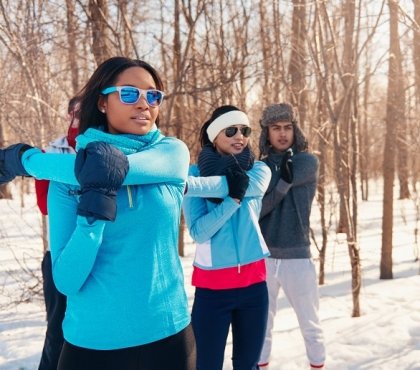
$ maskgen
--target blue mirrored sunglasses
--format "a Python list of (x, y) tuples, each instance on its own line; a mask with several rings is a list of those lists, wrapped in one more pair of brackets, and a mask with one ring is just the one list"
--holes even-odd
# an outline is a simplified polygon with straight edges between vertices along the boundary
[(164, 97), (164, 93), (162, 91), (154, 89), (142, 90), (135, 87), (129, 86), (113, 86), (104, 89), (101, 92), (102, 95), (107, 95), (114, 92), (118, 92), (119, 94), (120, 101), (125, 104), (136, 104), (139, 100), (142, 94), (145, 98), (146, 101), (149, 106), (154, 107), (160, 106), (162, 102)]

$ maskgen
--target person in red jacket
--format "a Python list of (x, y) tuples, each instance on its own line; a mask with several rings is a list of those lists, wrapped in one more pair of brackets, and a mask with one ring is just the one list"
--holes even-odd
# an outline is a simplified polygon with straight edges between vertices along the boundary
[[(51, 255), (48, 247), (44, 254), (41, 267), (42, 271), (44, 297), (46, 309), (47, 327), (43, 349), (38, 370), (56, 370), (64, 339), (63, 338), (62, 323), (66, 308), (66, 297), (58, 291), (54, 283), (52, 275), (52, 270)], [(68, 114), (67, 118), (69, 123), (67, 134), (57, 138), (51, 142), (45, 150), (46, 152), (61, 153), (75, 153), (76, 137), (78, 133), (79, 123), (79, 102), (77, 97), (73, 97), (68, 104)], [(35, 187), (37, 203), (39, 209), (43, 216), (48, 216), (47, 200), (49, 184), (48, 180), (35, 180)]]

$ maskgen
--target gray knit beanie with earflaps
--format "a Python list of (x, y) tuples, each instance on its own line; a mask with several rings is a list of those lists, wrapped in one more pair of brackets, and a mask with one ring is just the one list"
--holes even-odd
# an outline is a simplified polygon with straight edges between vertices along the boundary
[(278, 122), (292, 122), (294, 133), (294, 142), (292, 146), (294, 153), (306, 151), (308, 150), (308, 143), (304, 134), (298, 124), (295, 111), (292, 105), (288, 103), (280, 103), (278, 104), (273, 104), (266, 107), (263, 111), (260, 121), (261, 131), (259, 143), (260, 158), (267, 156), (271, 146), (268, 140), (268, 126)]

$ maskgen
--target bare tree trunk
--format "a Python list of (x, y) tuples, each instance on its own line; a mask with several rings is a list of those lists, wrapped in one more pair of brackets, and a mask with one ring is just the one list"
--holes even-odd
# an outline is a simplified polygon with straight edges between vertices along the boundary
[(131, 27), (128, 21), (127, 16), (127, 10), (128, 0), (118, 0), (118, 6), (120, 14), (120, 20), (118, 28), (120, 31), (118, 40), (121, 40), (122, 45), (119, 47), (123, 55), (128, 57), (132, 55), (131, 50), (133, 46), (131, 42)]
[(42, 240), (43, 244), (43, 251), (44, 255), (45, 253), (48, 249), (48, 225), (47, 216), (43, 215), (41, 215)]
[(383, 168), (384, 186), (383, 207), (382, 230), (382, 244), (380, 268), (380, 279), (393, 279), (393, 270), (392, 253), (393, 245), (392, 240), (393, 232), (393, 203), (394, 197), (393, 192), (395, 168), (395, 158), (396, 150), (395, 145), (396, 127), (400, 122), (402, 116), (403, 108), (401, 99), (404, 92), (401, 83), (402, 76), (400, 67), (397, 58), (399, 51), (398, 10), (398, 1), (394, 0), (388, 0), (390, 12), (390, 52), (388, 78), (388, 90), (386, 114), (386, 131), (384, 153), (384, 163)]
[(8, 185), (9, 184), (2, 184), (4, 185), (0, 185), (0, 199), (13, 199), (12, 194)]
[(352, 156), (351, 160), (353, 164), (350, 169), (350, 175), (352, 214), (352, 220), (355, 238), (356, 240), (358, 234), (357, 230), (358, 222), (358, 192), (357, 181), (358, 165), (359, 147), (360, 149), (358, 130), (358, 110), (357, 106), (358, 102), (358, 90), (356, 86), (355, 93), (353, 97), (353, 114), (354, 120), (352, 119), (351, 129), (350, 133), (351, 137), (352, 149)]
[[(182, 59), (180, 32), (180, 0), (175, 0), (174, 5), (175, 5), (174, 14), (174, 31), (173, 52), (174, 56), (173, 61), (173, 66), (174, 76), (180, 76), (181, 72), (182, 64), (181, 57)], [(183, 121), (184, 123), (183, 115), (183, 94), (173, 95), (174, 105), (173, 103), (174, 111), (173, 118), (171, 118), (175, 120), (175, 127), (176, 135), (179, 139), (183, 140)], [(179, 231), (178, 246), (178, 252), (180, 256), (185, 256), (184, 247), (184, 237), (185, 225), (184, 218), (181, 216)]]
[[(226, 58), (227, 56), (226, 50), (225, 29), (224, 31), (225, 23), (225, 14), (223, 6), (224, 6), (223, 1), (219, 1), (219, 15), (220, 23), (217, 31), (219, 38), (219, 46), (217, 56), (217, 65), (219, 71), (227, 71), (219, 77), (222, 85), (226, 84), (227, 80), (229, 80), (227, 64)], [(221, 89), (220, 93), (223, 104), (227, 104), (229, 102), (232, 95), (229, 90), (231, 89), (230, 85), (225, 88)]]
[[(341, 231), (346, 233), (349, 253), (352, 271), (352, 277), (353, 317), (360, 317), (360, 303), (359, 299), (361, 284), (361, 275), (359, 249), (357, 241), (356, 226), (356, 215), (354, 211), (354, 202), (357, 200), (353, 199), (355, 190), (352, 186), (352, 178), (354, 171), (355, 165), (350, 149), (350, 143), (355, 143), (353, 139), (355, 121), (354, 116), (355, 113), (353, 105), (355, 90), (356, 70), (354, 50), (355, 46), (353, 42), (355, 18), (355, 0), (346, 0), (344, 7), (345, 31), (343, 51), (343, 64), (341, 80), (343, 85), (343, 91), (340, 103), (337, 108), (339, 109), (340, 124), (335, 131), (336, 168), (338, 175), (338, 187), (340, 195), (340, 219), (339, 223)], [(357, 147), (352, 149), (357, 151)]]
[(322, 239), (321, 247), (319, 250), (319, 278), (318, 276), (319, 285), (323, 285), (325, 282), (325, 261), (328, 239), (328, 228), (326, 218), (326, 176), (328, 144), (326, 133), (326, 127), (323, 123), (327, 121), (327, 115), (324, 103), (324, 98), (323, 96), (325, 89), (319, 85), (325, 83), (319, 79), (318, 82), (318, 90), (320, 95), (318, 103), (317, 116), (318, 127), (317, 130), (319, 134), (318, 135), (319, 167), (319, 178), (317, 188), (317, 199), (320, 209), (320, 216)]
[[(328, 231), (326, 217), (326, 191), (325, 187), (326, 183), (327, 161), (329, 149), (332, 145), (329, 138), (332, 132), (335, 138), (338, 124), (331, 101), (335, 101), (336, 90), (334, 80), (330, 77), (336, 67), (334, 52), (334, 48), (329, 46), (332, 42), (328, 39), (329, 23), (328, 16), (325, 10), (325, 4), (319, 3), (315, 3), (316, 11), (314, 19), (315, 38), (317, 42), (310, 46), (311, 54), (314, 62), (315, 70), (317, 75), (318, 103), (317, 111), (318, 111), (317, 119), (319, 126), (317, 130), (319, 138), (319, 142), (320, 176), (318, 186), (318, 201), (320, 205), (322, 236), (322, 245), (320, 251), (320, 267), (319, 284), (323, 284), (325, 276), (324, 267), (326, 250), (328, 238)], [(329, 120), (331, 125), (326, 124)], [(334, 138), (334, 148), (336, 144)], [(330, 129), (330, 133), (326, 131)], [(324, 52), (320, 53), (321, 49)]]
[(359, 162), (360, 166), (360, 176), (361, 196), (362, 200), (368, 200), (369, 194), (369, 184), (368, 165), (370, 162), (370, 150), (369, 141), (370, 137), (369, 133), (368, 116), (368, 103), (370, 88), (370, 75), (368, 69), (368, 61), (366, 65), (365, 81), (363, 93), (363, 100), (362, 104), (363, 108), (363, 118), (361, 118), (359, 134), (360, 150), (360, 158)]
[[(407, 126), (407, 122), (405, 118), (405, 114), (402, 110), (402, 117), (400, 117), (399, 123), (397, 126), (397, 152), (398, 176), (400, 189), (399, 194), (399, 199), (410, 199), (409, 180), (409, 156), (408, 149)], [(399, 59), (401, 68), (402, 68), (401, 59)], [(402, 77), (401, 82), (405, 80)], [(403, 94), (402, 99), (405, 99)], [(404, 95), (404, 91), (402, 92)]]
[[(182, 72), (181, 70), (182, 66), (182, 53), (181, 49), (180, 26), (180, 0), (175, 0), (174, 5), (175, 6), (174, 13), (174, 29), (173, 52), (173, 74), (176, 79), (176, 86), (175, 93), (181, 84)], [(183, 132), (182, 128), (183, 120), (182, 114), (183, 110), (180, 108), (183, 104), (183, 98), (182, 94), (175, 94), (173, 97), (173, 111), (174, 113), (172, 119), (175, 120), (175, 133), (178, 138), (182, 140), (183, 138)]]
[(91, 25), (92, 33), (92, 52), (98, 65), (100, 64), (112, 56), (112, 52), (109, 43), (108, 30), (107, 25), (108, 9), (106, 0), (89, 0), (90, 21)]
[[(266, 0), (261, 0), (263, 1), (259, 1), (260, 29), (261, 50), (262, 56), (263, 73), (262, 86), (262, 101), (269, 101), (269, 98), (271, 98), (270, 85), (271, 76), (270, 71), (271, 70), (270, 63), (271, 60), (270, 53), (272, 49), (272, 43), (270, 39), (270, 33), (265, 31), (267, 28), (268, 18), (267, 20), (266, 4)], [(274, 28), (274, 32), (278, 32), (280, 31)]]
[(414, 58), (413, 59), (415, 70), (415, 80), (417, 104), (420, 106), (420, 0), (413, 0), (414, 8), (414, 17), (416, 24), (413, 30), (413, 54)]
[(235, 42), (238, 46), (237, 54), (235, 52), (235, 61), (232, 67), (237, 71), (238, 87), (238, 98), (237, 100), (239, 105), (242, 109), (246, 109), (247, 101), (247, 65), (249, 57), (249, 53), (247, 40), (249, 39), (249, 29), (248, 25), (250, 18), (250, 14), (248, 14), (245, 6), (242, 6), (242, 8), (237, 7), (239, 13), (241, 10), (240, 17), (234, 19), (234, 24)]
[(291, 49), (291, 54), (289, 66), (289, 72), (291, 84), (291, 101), (294, 106), (296, 106), (299, 112), (299, 121), (302, 127), (305, 128), (306, 117), (306, 113), (308, 109), (307, 92), (305, 77), (307, 55), (305, 46), (307, 30), (306, 27), (306, 0), (293, 0), (292, 32)]
[[(407, 122), (405, 114), (405, 88), (404, 83), (405, 79), (402, 64), (403, 60), (400, 45), (399, 35), (394, 41), (395, 45), (391, 46), (397, 67), (400, 79), (398, 88), (401, 95), (398, 98), (397, 105), (398, 103), (398, 111), (399, 115), (397, 120), (398, 124), (396, 125), (397, 133), (397, 156), (398, 176), (400, 189), (399, 196), (400, 199), (410, 199), (409, 182), (409, 164), (408, 143), (407, 130), (408, 132)], [(397, 35), (399, 34), (398, 27), (398, 23), (396, 28)]]
[(345, 74), (342, 78), (344, 82), (344, 94), (350, 91), (347, 98), (344, 103), (343, 115), (341, 116), (345, 119), (346, 133), (346, 155), (347, 167), (345, 171), (347, 178), (346, 210), (347, 218), (346, 226), (348, 247), (352, 270), (352, 277), (353, 317), (360, 317), (360, 311), (361, 268), (360, 263), (360, 253), (357, 238), (357, 188), (356, 184), (357, 162), (358, 145), (357, 136), (357, 111), (354, 104), (356, 100), (357, 72), (357, 67), (355, 55), (355, 50), (357, 46), (353, 41), (355, 26), (355, 0), (347, 0), (345, 5), (346, 9), (344, 56), (344, 66), (343, 70)]
[(78, 51), (76, 39), (76, 23), (75, 4), (74, 0), (66, 0), (67, 16), (67, 31), (68, 53), (68, 57), (71, 75), (71, 79), (72, 89), (73, 90), (72, 95), (76, 94), (79, 90), (78, 65)]
[(272, 90), (272, 98), (275, 101), (279, 99), (280, 95), (281, 85), (284, 80), (285, 73), (283, 69), (282, 48), (280, 36), (281, 35), (280, 22), (280, 13), (281, 15), (279, 0), (272, 0), (272, 7), (273, 29), (275, 30), (273, 44), (274, 44), (273, 57), (273, 69), (275, 73), (272, 78), (273, 79)]

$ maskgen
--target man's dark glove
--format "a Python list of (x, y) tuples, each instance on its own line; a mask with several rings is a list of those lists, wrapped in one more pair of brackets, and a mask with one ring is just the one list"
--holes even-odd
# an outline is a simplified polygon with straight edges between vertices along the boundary
[(32, 148), (29, 144), (19, 143), (10, 146), (4, 149), (0, 149), (0, 184), (4, 184), (9, 182), (13, 180), (16, 176), (30, 176), (23, 166), (21, 160), (23, 153), (27, 150)]
[(81, 192), (77, 213), (79, 215), (87, 217), (90, 223), (97, 219), (103, 220), (114, 221), (116, 217), (116, 195), (124, 180), (128, 171), (129, 165), (127, 156), (114, 146), (103, 142), (91, 142), (85, 148), (78, 151), (75, 164), (75, 175), (80, 184)]
[(226, 173), (226, 177), (229, 189), (229, 193), (228, 195), (232, 198), (237, 199), (241, 202), (244, 197), (247, 189), (249, 185), (249, 177), (245, 171), (241, 169), (233, 169), (229, 168)]
[(281, 164), (280, 168), (281, 172), (280, 175), (281, 179), (290, 184), (293, 182), (293, 163), (291, 157), (293, 156), (293, 152), (291, 148), (289, 148), (284, 155)]

